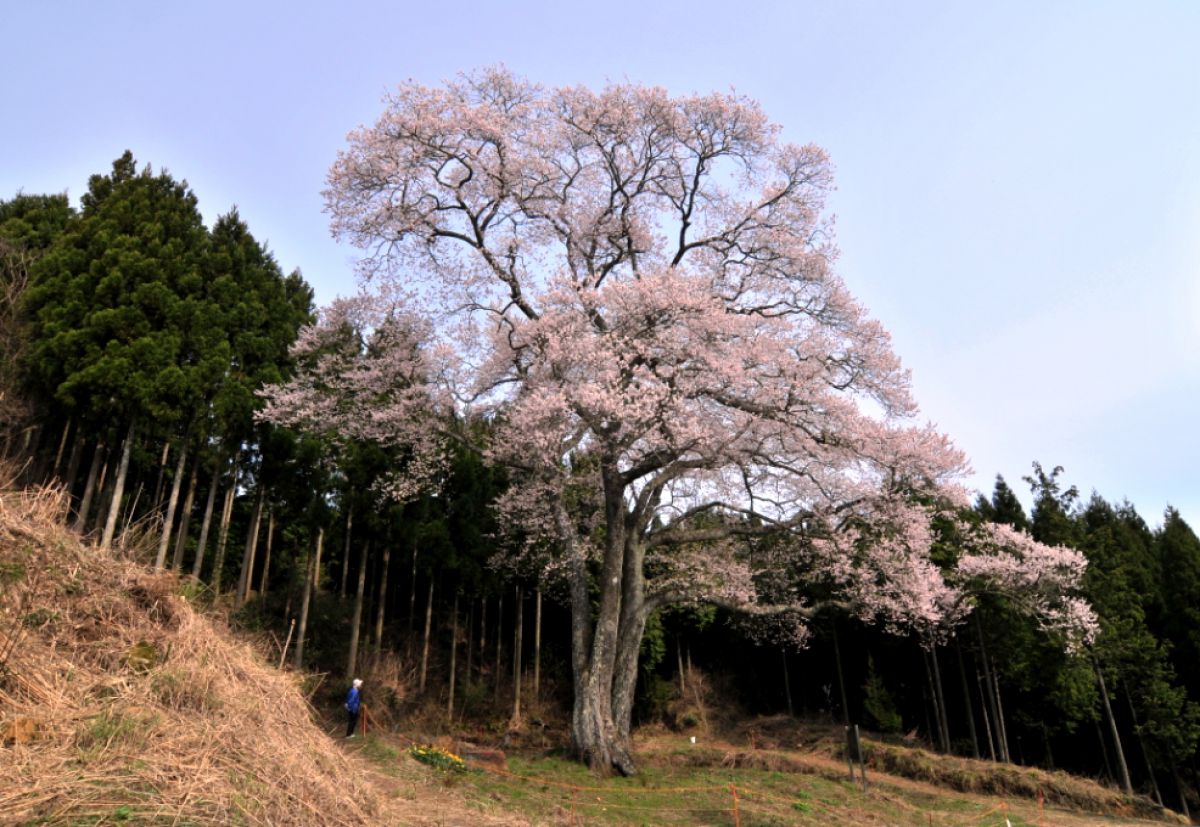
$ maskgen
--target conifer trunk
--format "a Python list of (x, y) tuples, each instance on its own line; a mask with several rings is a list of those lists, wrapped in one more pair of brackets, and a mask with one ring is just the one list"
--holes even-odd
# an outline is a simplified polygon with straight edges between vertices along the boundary
[(1142, 734), (1133, 702), (1127, 686), (1122, 682), (1122, 687), (1134, 727), (1134, 731), (1151, 785), (1155, 800), (1159, 807), (1164, 807), (1162, 795), (1149, 754), (1146, 749), (1145, 739)]
[(301, 606), (301, 614), (297, 638), (294, 660), (294, 665), (297, 670), (302, 670), (308, 618), (314, 584), (317, 577), (318, 562), (323, 542), (323, 528), (319, 528), (317, 537), (315, 552), (308, 555)]
[(938, 707), (937, 690), (930, 662), (930, 653), (922, 645), (921, 649), (928, 687), (928, 699), (933, 709), (932, 721), (934, 728), (931, 732), (932, 739), (936, 742), (940, 751), (944, 753), (948, 752), (945, 746), (946, 741), (940, 711)]
[(101, 466), (104, 462), (104, 455), (107, 449), (104, 442), (101, 438), (95, 446), (86, 481), (83, 495), (78, 508), (74, 525), (74, 530), (81, 535), (85, 532), (97, 486), (97, 482)]
[(131, 422), (127, 431), (115, 480), (107, 519), (102, 537), (101, 544), (102, 548), (110, 548), (116, 530), (132, 449), (133, 442), (136, 434), (136, 424)]
[(411, 567), (410, 588), (410, 596), (408, 618), (408, 630), (411, 635), (415, 630), (415, 610), (417, 590), (417, 567), (418, 549), (415, 538), (413, 544)]
[(165, 476), (166, 468), (168, 463), (170, 446), (170, 440), (168, 437), (164, 442), (156, 479), (155, 491), (153, 497), (153, 506), (156, 511), (161, 503), (161, 497)]
[(275, 530), (275, 523), (273, 511), (268, 508), (268, 526), (264, 559), (259, 590), (260, 595), (265, 597), (268, 591), (269, 575), (273, 542), (273, 537)]
[(1126, 794), (1132, 796), (1133, 792), (1130, 775), (1128, 769), (1116, 722), (1112, 711), (1109, 697), (1101, 668), (1098, 661), (1093, 657), (1092, 661), (1094, 670), (1101, 692), (1102, 701), (1113, 742), (1121, 784)]
[(219, 526), (216, 553), (211, 581), (214, 594), (220, 595), (222, 582), (224, 565), (227, 551), (229, 533), (234, 503), (240, 478), (240, 451), (233, 456), (231, 483), (226, 491)]
[(352, 521), (353, 512), (352, 508), (348, 504), (347, 511), (344, 544), (344, 551), (342, 563), (342, 569), (339, 593), (340, 597), (344, 598), (346, 594), (351, 551), (351, 543)]
[(1013, 763), (1007, 733), (1007, 727), (999, 681), (998, 672), (993, 668), (991, 672), (995, 702), (997, 725), (997, 731), (999, 735), (1003, 758), (1006, 763)]
[(480, 600), (479, 611), (479, 680), (481, 684), (483, 680), (488, 667), (484, 665), (484, 653), (487, 652), (487, 594)]
[(186, 544), (198, 481), (198, 473), (200, 465), (199, 456), (193, 461), (189, 477), (187, 490), (181, 512), (172, 559), (172, 569), (177, 572), (181, 570)]
[(434, 580), (432, 574), (429, 581), (424, 630), (421, 665), (419, 680), (419, 692), (424, 693), (426, 687), (428, 662), (430, 647), (430, 638), (432, 626), (432, 609), (434, 594)]
[(374, 644), (377, 651), (382, 650), (382, 638), (384, 627), (387, 590), (387, 583), (389, 575), (391, 542), (385, 544), (383, 552), (377, 592), (377, 603), (374, 636)]
[(685, 697), (687, 689), (682, 650), (682, 636), (676, 637), (677, 666), (681, 697)]
[(64, 426), (56, 453), (55, 458), (51, 471), (51, 475), (58, 476), (60, 473), (62, 461), (74, 422), (74, 417), (70, 416)]
[(447, 702), (447, 719), (453, 721), (456, 684), (458, 625), (458, 610), (459, 596), (456, 591), (452, 604), (451, 625), (450, 659), (449, 670), (449, 686)]
[(351, 633), (347, 666), (347, 679), (353, 678), (357, 669), (357, 661), (359, 645), (361, 621), (363, 610), (366, 578), (370, 544), (369, 540), (363, 547), (359, 563), (354, 606), (351, 623)]
[(976, 617), (975, 622), (985, 683), (988, 690), (988, 703), (991, 709), (999, 761), (1006, 763), (1011, 763), (1008, 749), (1007, 737), (999, 690), (999, 684), (986, 649), (986, 645), (978, 617)]
[(82, 428), (77, 428), (72, 444), (72, 448), (64, 477), (64, 486), (69, 495), (73, 495), (75, 488), (83, 451), (86, 442)]
[(790, 680), (786, 650), (781, 650), (782, 660), (782, 664), (783, 680), (787, 710), (789, 718), (793, 718), (795, 714), (791, 689), (790, 684)]
[(514, 632), (513, 669), (514, 697), (510, 728), (520, 728), (521, 724), (522, 657), (523, 641), (523, 595), (522, 588), (519, 584), (516, 588), (516, 602)]
[(164, 567), (168, 548), (172, 532), (179, 495), (182, 485), (188, 452), (188, 438), (185, 434), (180, 448), (170, 494), (161, 532), (155, 564), (155, 569), (160, 570)]
[(192, 575), (197, 578), (201, 576), (202, 567), (206, 553), (207, 543), (210, 532), (213, 513), (221, 476), (223, 462), (218, 458), (214, 463), (213, 474), (207, 496), (205, 508), (198, 540), (196, 554), (193, 563)]
[(1181, 811), (1191, 824), (1190, 809), (1186, 797), (1186, 792), (1177, 767), (1172, 761), (1171, 768), (1172, 777), (1176, 787), (1180, 803)]
[(266, 497), (266, 488), (260, 481), (258, 494), (248, 530), (235, 600), (235, 609), (243, 606), (247, 600), (252, 589), (252, 577), (256, 562), (257, 547), (261, 524), (261, 517)]
[(493, 678), (494, 682), (494, 699), (498, 703), (500, 697), (500, 693), (502, 680), (502, 632), (503, 610), (503, 591), (498, 597), (497, 619), (495, 639), (496, 652), (495, 653), (495, 666)]
[(983, 717), (987, 739), (987, 743), (991, 762), (997, 761), (997, 754), (992, 727), (988, 710), (989, 706), (987, 693), (985, 691), (984, 679), (977, 664), (976, 671), (976, 679), (981, 699), (981, 712)]
[(474, 637), (473, 638), (474, 624), (474, 603), (473, 599), (468, 599), (468, 613), (466, 625), (467, 659), (463, 678), (465, 685), (469, 688), (471, 684), (473, 667)]
[(535, 706), (538, 700), (540, 689), (541, 634), (542, 620), (542, 591), (537, 589), (535, 599), (534, 657), (533, 668), (533, 683), (532, 690)]
[(837, 631), (836, 622), (831, 625), (831, 633), (834, 645), (835, 661), (838, 679), (838, 683), (843, 713), (843, 724), (848, 727), (850, 722), (849, 716), (849, 712), (840, 647)]
[(935, 686), (935, 697), (943, 738), (943, 752), (951, 754), (951, 741), (945, 697), (937, 652), (936, 644), (933, 644), (929, 652), (930, 662), (932, 663)]
[(973, 709), (966, 672), (961, 642), (956, 647), (958, 668), (967, 723), (972, 746), (972, 757), (977, 759), (981, 757)]
[(88, 534), (93, 535), (100, 529), (102, 521), (107, 512), (108, 505), (111, 501), (111, 491), (108, 484), (109, 473), (112, 463), (112, 455), (107, 453), (99, 475), (96, 490), (96, 506)]

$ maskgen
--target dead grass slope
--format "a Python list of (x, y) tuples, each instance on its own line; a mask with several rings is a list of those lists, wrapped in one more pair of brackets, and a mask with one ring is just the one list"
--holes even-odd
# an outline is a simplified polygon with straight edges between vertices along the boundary
[(248, 645), (235, 639), (222, 624), (195, 612), (179, 592), (177, 580), (80, 543), (62, 524), (63, 497), (52, 490), (26, 491), (0, 485), (0, 824), (90, 824), (132, 821), (143, 823), (279, 825), (298, 824), (358, 825), (403, 822), (391, 802), (358, 777), (354, 763), (315, 726), (295, 678), (272, 668)]

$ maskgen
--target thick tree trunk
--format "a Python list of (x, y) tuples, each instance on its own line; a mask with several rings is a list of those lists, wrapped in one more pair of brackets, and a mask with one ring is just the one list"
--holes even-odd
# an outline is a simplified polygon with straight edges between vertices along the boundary
[(261, 517), (266, 497), (266, 488), (260, 481), (258, 494), (250, 522), (246, 540), (235, 599), (235, 608), (241, 608), (248, 599), (252, 589), (258, 542), (261, 525)]
[(456, 591), (452, 605), (451, 626), (450, 660), (449, 669), (449, 685), (447, 701), (447, 719), (453, 721), (456, 686), (457, 652), (458, 644), (458, 610), (459, 596)]
[(1111, 706), (1102, 671), (1097, 660), (1093, 657), (1093, 667), (1101, 692), (1101, 696), (1105, 713), (1110, 729), (1117, 761), (1117, 765), (1122, 786), (1127, 795), (1133, 795), (1133, 791), (1129, 772), (1115, 719)]
[(73, 527), (76, 532), (81, 534), (85, 532), (97, 487), (97, 482), (101, 466), (104, 464), (104, 456), (106, 452), (105, 442), (101, 440), (96, 443), (85, 484), (84, 492), (78, 509)]
[(434, 593), (434, 580), (431, 574), (429, 582), (426, 608), (421, 665), (419, 679), (419, 692), (424, 693), (427, 680), (427, 671), (430, 647), (430, 640), (432, 625), (432, 613)]
[(273, 537), (275, 530), (275, 523), (273, 511), (268, 509), (268, 525), (265, 551), (259, 590), (259, 594), (265, 597), (268, 591), (270, 564), (273, 545)]
[(384, 627), (387, 590), (387, 583), (389, 575), (391, 542), (385, 544), (382, 557), (377, 594), (377, 602), (374, 635), (374, 644), (377, 651), (382, 650), (382, 638)]
[(303, 670), (303, 660), (309, 611), (315, 582), (317, 578), (318, 562), (323, 542), (323, 527), (318, 532), (315, 551), (309, 554), (305, 577), (301, 607), (301, 614), (297, 638), (294, 663), (296, 669)]
[(162, 528), (155, 564), (155, 569), (162, 569), (165, 564), (167, 551), (172, 533), (178, 499), (182, 485), (188, 452), (188, 437), (184, 435), (180, 449)]
[(523, 645), (523, 596), (522, 587), (518, 585), (515, 592), (516, 604), (514, 631), (513, 666), (513, 676), (514, 696), (510, 727), (518, 729), (521, 725), (522, 655)]
[(136, 433), (136, 425), (132, 422), (127, 431), (115, 480), (107, 519), (102, 537), (101, 544), (102, 548), (109, 548), (115, 535), (132, 448)]
[(172, 559), (172, 569), (177, 572), (181, 570), (195, 497), (198, 481), (198, 475), (200, 464), (198, 456), (192, 465), (189, 477), (187, 490), (181, 512)]
[(623, 530), (623, 506), (613, 469), (605, 468), (605, 476), (607, 525), (610, 529), (600, 576), (601, 592), (599, 609), (594, 624), (589, 589), (589, 575), (586, 557), (577, 546), (575, 529), (565, 509), (560, 504), (555, 513), (557, 531), (565, 551), (571, 610), (571, 663), (575, 689), (571, 728), (572, 748), (575, 755), (597, 772), (608, 773), (614, 769), (630, 775), (635, 769), (630, 754), (621, 746), (613, 712), (613, 682), (618, 640), (622, 566), (624, 549)]
[(354, 606), (351, 623), (351, 633), (346, 678), (350, 679), (354, 677), (357, 669), (357, 661), (359, 645), (361, 621), (363, 609), (367, 568), (370, 544), (368, 543), (364, 545), (359, 564)]
[(207, 543), (210, 532), (213, 513), (221, 476), (223, 462), (219, 458), (214, 461), (213, 474), (208, 492), (192, 571), (193, 577), (200, 578), (207, 547)]

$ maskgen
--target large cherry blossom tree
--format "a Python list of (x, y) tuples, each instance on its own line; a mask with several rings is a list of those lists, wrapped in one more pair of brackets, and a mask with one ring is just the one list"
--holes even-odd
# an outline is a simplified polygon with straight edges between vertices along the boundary
[[(832, 181), (829, 160), (819, 147), (786, 143), (756, 103), (730, 93), (674, 98), (661, 89), (622, 84), (602, 90), (539, 87), (497, 68), (435, 89), (408, 82), (390, 97), (377, 124), (354, 131), (331, 171), (326, 196), (335, 234), (364, 249), (362, 294), (331, 306), (296, 347), (305, 371), (271, 392), (267, 415), (279, 421), (407, 446), (411, 459), (394, 491), (401, 497), (435, 475), (441, 441), (468, 438), (453, 422), (487, 417), (490, 459), (510, 466), (513, 483), (498, 507), (569, 594), (575, 697), (571, 738), (579, 756), (598, 769), (633, 772), (629, 735), (640, 642), (650, 613), (673, 604), (705, 602), (782, 621), (801, 638), (805, 620), (828, 603), (888, 624), (939, 627), (965, 612), (962, 590), (929, 559), (932, 517), (966, 501), (956, 483), (966, 460), (940, 432), (918, 421), (907, 377), (882, 326), (868, 316), (835, 273), (831, 226), (821, 211)], [(1012, 573), (984, 558), (970, 576)], [(346, 330), (359, 331), (362, 347), (344, 347)]]

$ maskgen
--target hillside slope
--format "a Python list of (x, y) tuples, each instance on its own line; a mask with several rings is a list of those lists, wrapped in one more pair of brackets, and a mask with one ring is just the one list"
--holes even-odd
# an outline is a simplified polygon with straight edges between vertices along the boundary
[(453, 815), (454, 802), (440, 795), (435, 812), (426, 802), (400, 800), (373, 784), (362, 763), (316, 726), (296, 676), (276, 670), (220, 623), (191, 609), (176, 579), (85, 545), (62, 525), (63, 498), (53, 490), (24, 491), (0, 484), (0, 824), (150, 823), (279, 825), (298, 824), (340, 825), (487, 822), (480, 813)]

